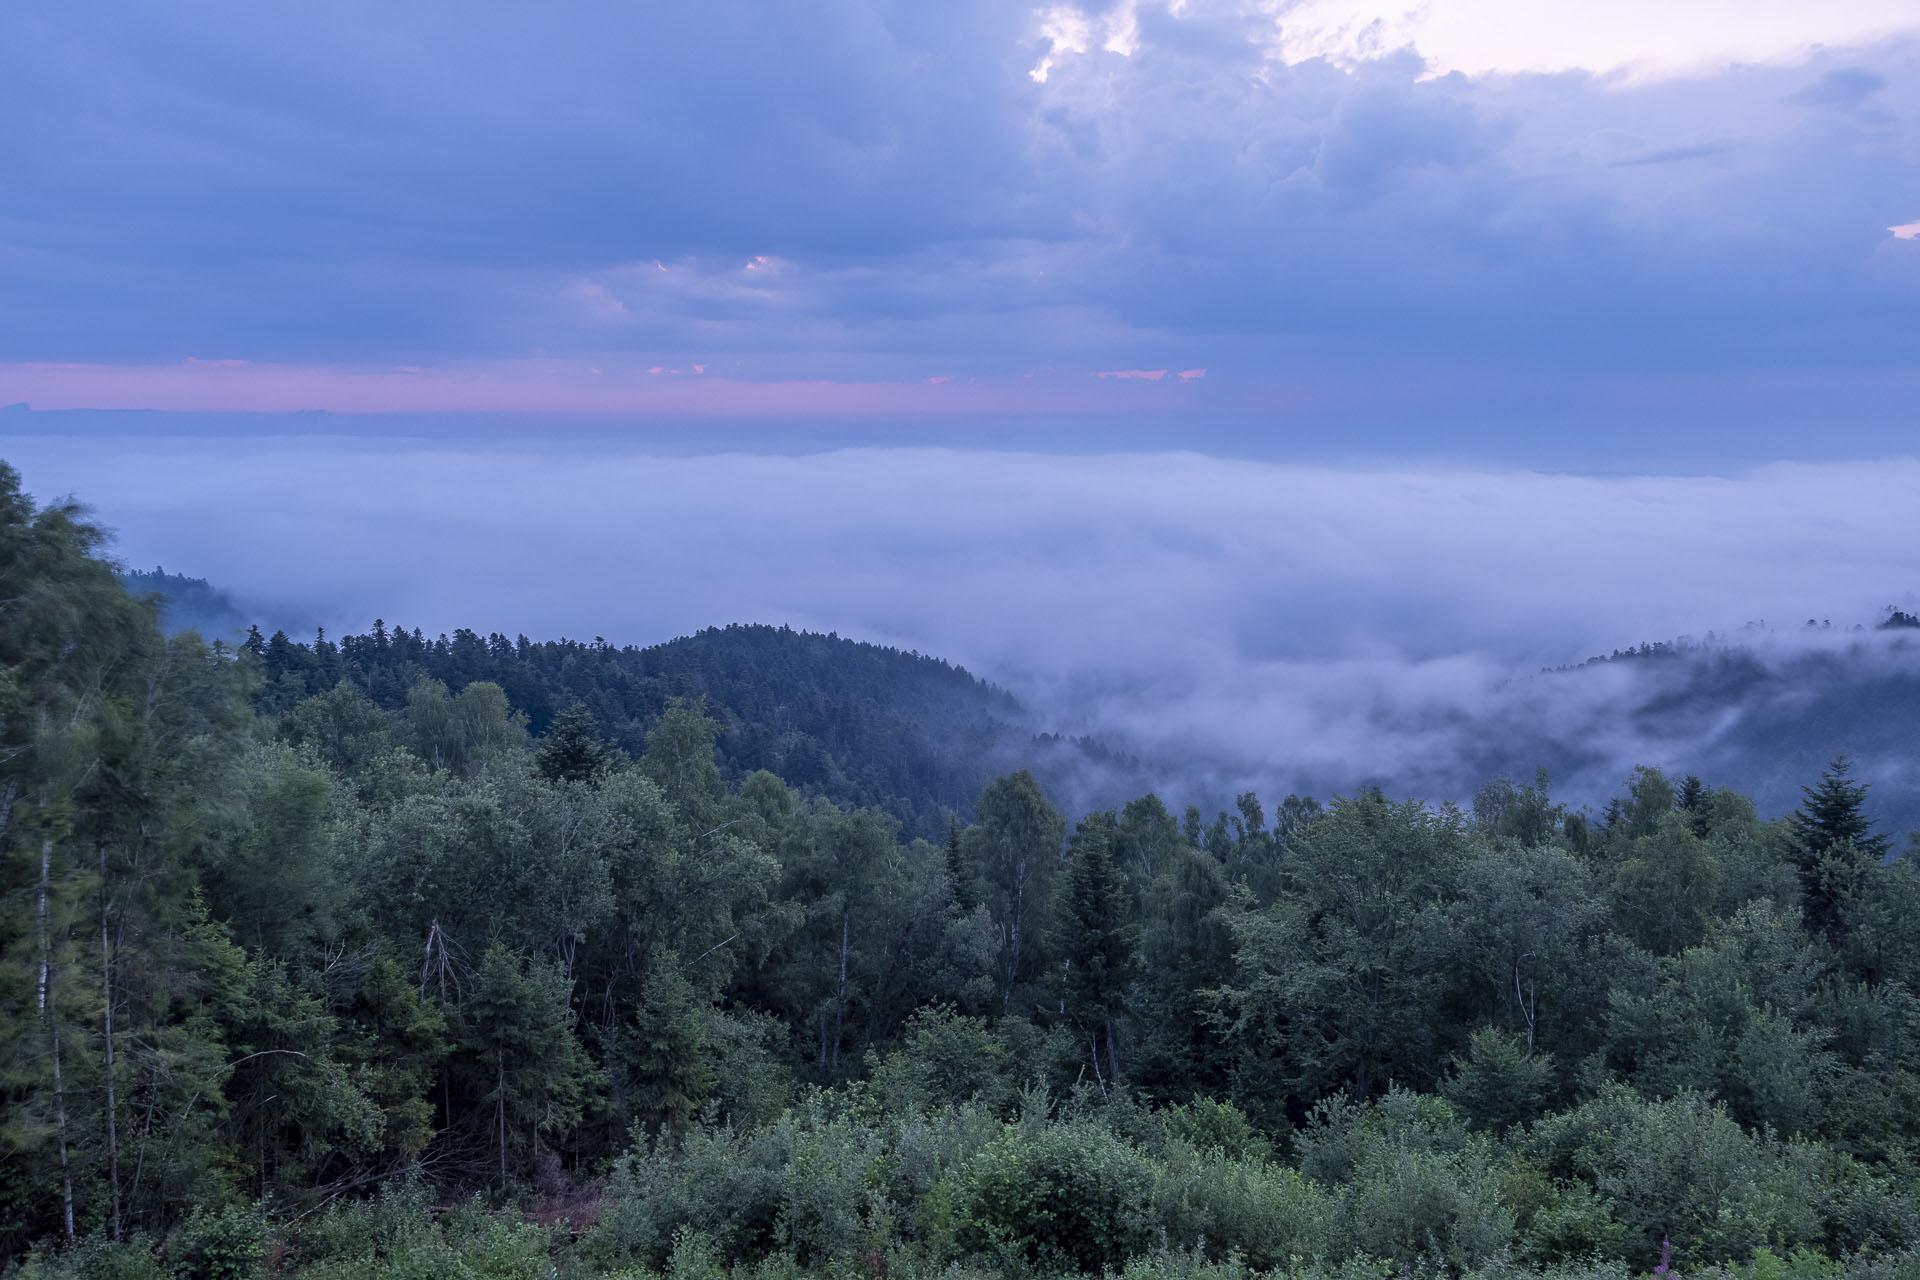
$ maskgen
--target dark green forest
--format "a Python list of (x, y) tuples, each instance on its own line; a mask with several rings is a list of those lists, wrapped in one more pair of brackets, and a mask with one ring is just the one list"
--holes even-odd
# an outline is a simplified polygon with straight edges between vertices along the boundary
[(312, 643), (250, 630), (241, 643), (263, 681), (254, 701), (263, 713), (284, 715), (305, 699), (349, 683), (383, 711), (403, 712), (422, 683), (438, 683), (457, 696), (475, 682), (496, 686), (535, 737), (547, 733), (558, 714), (577, 703), (584, 706), (600, 735), (634, 756), (644, 753), (648, 734), (674, 699), (697, 703), (716, 726), (716, 761), (730, 784), (762, 769), (847, 807), (882, 806), (903, 819), (911, 834), (939, 838), (951, 813), (967, 810), (1000, 761), (1031, 757), (1037, 744), (1012, 696), (941, 660), (846, 639), (767, 626), (728, 626), (648, 648), (566, 640), (539, 642), (462, 629), (434, 638), (377, 620), (369, 633), (331, 641), (321, 632)]
[[(0, 464), (0, 1258), (12, 1277), (1920, 1276), (1920, 875), (1863, 814), (1867, 793), (1842, 758), (1809, 776), (1792, 814), (1764, 822), (1746, 796), (1650, 768), (1624, 779), (1618, 799), (1591, 812), (1551, 795), (1548, 777), (1489, 780), (1466, 810), (1375, 791), (1174, 812), (1154, 796), (1066, 815), (1028, 771), (981, 777), (964, 727), (930, 760), (903, 749), (898, 776), (835, 774), (834, 743), (868, 757), (891, 730), (857, 682), (817, 687), (813, 701), (754, 690), (730, 647), (806, 653), (752, 627), (695, 636), (672, 666), (652, 651), (376, 630), (373, 637), (235, 648), (170, 631), (104, 555), (103, 534), (72, 504), (38, 507)], [(992, 718), (997, 695), (941, 662), (873, 649), (873, 685), (919, 682)], [(757, 687), (800, 690), (847, 664), (795, 662)]]

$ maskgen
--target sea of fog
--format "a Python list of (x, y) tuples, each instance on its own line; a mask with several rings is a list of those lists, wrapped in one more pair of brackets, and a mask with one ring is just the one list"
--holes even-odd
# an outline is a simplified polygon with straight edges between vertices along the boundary
[[(1267, 795), (1370, 778), (1459, 799), (1462, 759), (1501, 760), (1500, 739), (1522, 744), (1549, 724), (1579, 747), (1575, 799), (1595, 800), (1637, 761), (1690, 768), (1703, 740), (1667, 728), (1651, 737), (1614, 709), (1632, 694), (1624, 669), (1549, 689), (1529, 674), (1633, 643), (1768, 624), (1774, 647), (1830, 644), (1920, 589), (1920, 460), (1753, 464), (1706, 474), (1597, 475), (1456, 464), (1288, 464), (1161, 450), (1110, 453), (874, 446), (777, 453), (665, 451), (600, 439), (74, 433), (0, 436), (0, 452), (41, 500), (75, 493), (116, 533), (115, 554), (128, 564), (206, 577), (270, 619), (361, 631), (376, 617), (432, 634), (457, 628), (647, 644), (728, 621), (778, 622), (942, 655), (1015, 692), (1053, 730), (1094, 734), (1152, 761), (1195, 771), (1210, 794), (1252, 785)], [(1833, 620), (1835, 632), (1805, 633), (1806, 620)]]

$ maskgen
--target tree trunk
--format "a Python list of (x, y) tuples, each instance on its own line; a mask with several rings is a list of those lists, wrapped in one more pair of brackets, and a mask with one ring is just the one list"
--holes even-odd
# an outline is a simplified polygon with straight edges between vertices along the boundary
[(110, 1238), (117, 1242), (121, 1237), (121, 1203), (118, 1159), (114, 1024), (114, 967), (109, 925), (112, 905), (106, 891), (108, 866), (106, 846), (103, 842), (99, 847), (102, 894), (100, 925), (102, 959), (106, 1132), (110, 1202)]
[(1009, 954), (1003, 990), (1003, 1016), (1010, 1012), (1011, 990), (1018, 973), (1021, 940), (1020, 923), (1023, 906), (1026, 863), (1023, 856), (1017, 865), (1012, 906), (1009, 924)]
[(846, 1005), (849, 939), (849, 912), (843, 904), (842, 921), (842, 934), (839, 963), (839, 973), (830, 1068), (830, 1078), (838, 1080), (839, 1071), (838, 1062)]
[(75, 1240), (74, 1198), (67, 1137), (67, 1118), (64, 1093), (58, 1025), (49, 1008), (49, 1022), (58, 1137), (58, 1144), (63, 1186), (64, 1233), (69, 1244)]
[[(64, 1231), (69, 1244), (75, 1239), (74, 1202), (67, 1131), (67, 1123), (58, 1021), (51, 990), (52, 964), (52, 933), (49, 902), (51, 856), (53, 845), (51, 834), (43, 834), (37, 904), (37, 920), (41, 954), (38, 975), (38, 1008), (45, 1018), (49, 1041), (56, 1110), (57, 1144), (62, 1178)], [(43, 794), (38, 802), (44, 824), (49, 801)]]
[(507, 1167), (505, 1113), (504, 1050), (498, 1050), (497, 1055), (497, 1126), (499, 1149), (499, 1166), (501, 1185), (503, 1191), (507, 1185)]

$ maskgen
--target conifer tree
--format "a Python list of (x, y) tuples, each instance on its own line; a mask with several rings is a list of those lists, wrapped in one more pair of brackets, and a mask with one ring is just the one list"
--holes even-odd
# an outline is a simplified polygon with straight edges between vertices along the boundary
[(483, 957), (471, 994), (462, 1009), (469, 1022), (468, 1042), (474, 1076), (480, 1082), (492, 1121), (490, 1138), (501, 1183), (508, 1181), (510, 1152), (523, 1151), (537, 1158), (543, 1137), (556, 1142), (580, 1122), (597, 1073), (574, 1034), (568, 984), (560, 969), (542, 960), (521, 958), (497, 943)]
[(1851, 781), (1851, 764), (1845, 755), (1838, 756), (1824, 771), (1817, 787), (1801, 787), (1807, 799), (1788, 819), (1802, 863), (1808, 865), (1846, 841), (1860, 854), (1877, 861), (1884, 860), (1892, 845), (1888, 836), (1872, 834), (1872, 822), (1862, 810), (1868, 784)]
[(557, 715), (536, 749), (536, 764), (542, 774), (552, 781), (593, 781), (615, 764), (615, 752), (600, 737), (597, 722), (583, 701), (577, 699)]
[(644, 1133), (683, 1131), (714, 1086), (714, 1073), (709, 1051), (709, 1006), (705, 1006), (686, 978), (677, 959), (664, 949), (655, 951), (647, 965), (643, 997), (630, 1023), (621, 1030), (617, 1049), (625, 1077), (627, 1111)]
[(1807, 799), (1787, 820), (1794, 840), (1794, 860), (1801, 877), (1804, 908), (1809, 926), (1838, 942), (1849, 930), (1868, 887), (1869, 877), (1889, 853), (1890, 838), (1872, 833), (1872, 823), (1862, 810), (1868, 785), (1851, 781), (1849, 760), (1842, 754), (1824, 770), (1818, 786), (1802, 788)]
[(1117, 823), (1112, 811), (1090, 814), (1077, 828), (1070, 847), (1070, 864), (1057, 927), (1057, 946), (1063, 960), (1063, 1003), (1067, 1014), (1097, 1046), (1093, 1061), (1111, 1083), (1121, 1075), (1116, 1023), (1132, 976), (1135, 932), (1130, 917), (1128, 891), (1111, 853)]

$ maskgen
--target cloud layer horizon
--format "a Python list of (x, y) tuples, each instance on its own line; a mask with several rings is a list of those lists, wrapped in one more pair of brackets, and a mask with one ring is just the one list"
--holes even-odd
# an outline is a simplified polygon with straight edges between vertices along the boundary
[(1566, 7), (1549, 21), (1511, 0), (1451, 0), (1407, 14), (1344, 0), (1125, 0), (1103, 5), (886, 6), (849, 0), (790, 9), (727, 3), (665, 10), (607, 3), (476, 13), (452, 4), (251, 6), (211, 0), (163, 11), (117, 8), (96, 24), (44, 3), (17, 14), (0, 57), (0, 105), (15, 124), (0, 141), (0, 403), (97, 408), (440, 410), (488, 407), (656, 412), (1126, 410), (1294, 413), (1319, 407), (1545, 413), (1592, 401), (1681, 423), (1784, 396), (1828, 426), (1910, 419), (1920, 318), (1920, 17), (1890, 0), (1716, 8)]

